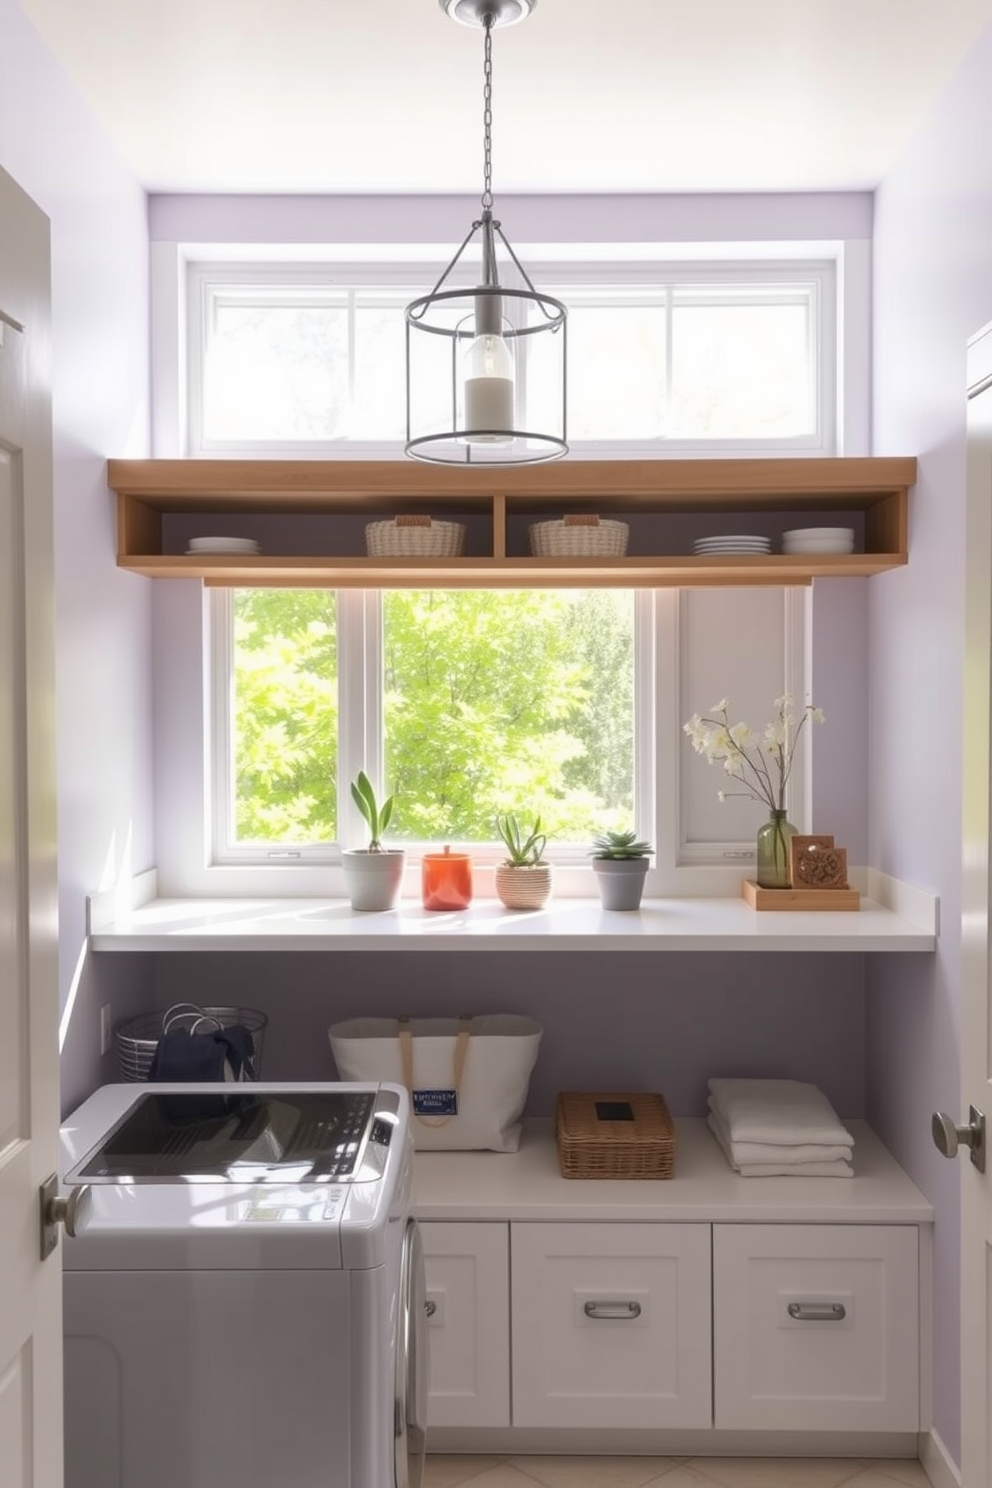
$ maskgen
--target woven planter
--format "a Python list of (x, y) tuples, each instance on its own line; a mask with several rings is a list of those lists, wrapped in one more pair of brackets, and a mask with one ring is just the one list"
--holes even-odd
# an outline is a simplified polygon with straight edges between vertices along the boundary
[(394, 519), (368, 524), (366, 528), (367, 555), (377, 557), (452, 557), (461, 555), (464, 549), (465, 525), (460, 523), (434, 520), (430, 516), (402, 515)]
[(542, 557), (569, 556), (604, 557), (620, 557), (626, 554), (629, 532), (628, 523), (610, 519), (603, 519), (594, 514), (567, 515), (561, 519), (533, 524), (530, 528), (531, 555)]
[(496, 893), (506, 908), (518, 910), (533, 910), (542, 908), (550, 897), (552, 888), (552, 870), (550, 865), (542, 863), (529, 866), (518, 866), (502, 863), (497, 866), (495, 877)]

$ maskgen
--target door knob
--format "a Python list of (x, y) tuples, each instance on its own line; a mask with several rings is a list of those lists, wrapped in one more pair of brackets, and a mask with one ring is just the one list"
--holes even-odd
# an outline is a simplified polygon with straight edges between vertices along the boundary
[(89, 1185), (76, 1186), (67, 1196), (58, 1194), (58, 1177), (53, 1173), (40, 1188), (40, 1251), (42, 1260), (52, 1253), (57, 1246), (58, 1228), (61, 1224), (69, 1236), (74, 1237), (80, 1235), (88, 1223), (92, 1206), (92, 1195)]
[(932, 1137), (937, 1148), (945, 1157), (952, 1158), (957, 1155), (960, 1146), (968, 1147), (971, 1163), (984, 1174), (986, 1162), (986, 1117), (972, 1105), (969, 1110), (969, 1123), (964, 1126), (957, 1125), (950, 1116), (938, 1111), (932, 1115)]

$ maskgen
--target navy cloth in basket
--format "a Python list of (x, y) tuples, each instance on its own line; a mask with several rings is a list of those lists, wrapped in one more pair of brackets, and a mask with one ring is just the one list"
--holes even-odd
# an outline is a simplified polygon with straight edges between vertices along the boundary
[(149, 1082), (214, 1082), (228, 1080), (254, 1080), (254, 1048), (252, 1035), (243, 1025), (235, 1024), (222, 1029), (211, 1028), (202, 1032), (175, 1030), (164, 1033), (158, 1041), (148, 1075)]

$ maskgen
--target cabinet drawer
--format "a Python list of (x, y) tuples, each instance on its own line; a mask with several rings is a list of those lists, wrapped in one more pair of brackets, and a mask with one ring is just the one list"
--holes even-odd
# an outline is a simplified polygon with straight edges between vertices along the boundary
[(715, 1425), (721, 1428), (810, 1429), (916, 1431), (919, 1418), (919, 1285), (918, 1232), (915, 1226), (804, 1226), (719, 1225), (714, 1227), (714, 1331)]
[(695, 1224), (522, 1224), (511, 1225), (513, 1281), (512, 1322), (513, 1425), (523, 1426), (644, 1427), (703, 1427), (711, 1425), (711, 1373), (710, 1226)]
[(510, 1425), (508, 1225), (496, 1223), (420, 1223), (425, 1255), (429, 1365), (428, 1426), (506, 1426)]

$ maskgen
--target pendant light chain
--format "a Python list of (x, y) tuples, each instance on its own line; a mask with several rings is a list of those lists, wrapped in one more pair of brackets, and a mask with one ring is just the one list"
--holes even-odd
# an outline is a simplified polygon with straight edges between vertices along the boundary
[(485, 39), (484, 52), (484, 108), (483, 113), (484, 135), (484, 186), (481, 202), (484, 212), (491, 212), (493, 204), (492, 183), (491, 131), (492, 127), (492, 37), (493, 17), (491, 13), (487, 13), (484, 18)]
[[(406, 307), (406, 455), (434, 463), (475, 467), (534, 464), (566, 455), (566, 305), (536, 289), (493, 215), (492, 162), (492, 31), (530, 14), (539, 0), (438, 0), (442, 9), (453, 19), (484, 29), (483, 182), (480, 214), (429, 294), (417, 298)], [(500, 257), (512, 266), (510, 286), (500, 284)], [(478, 233), (479, 260), (463, 257)], [(453, 287), (451, 282), (458, 266), (465, 287)]]

